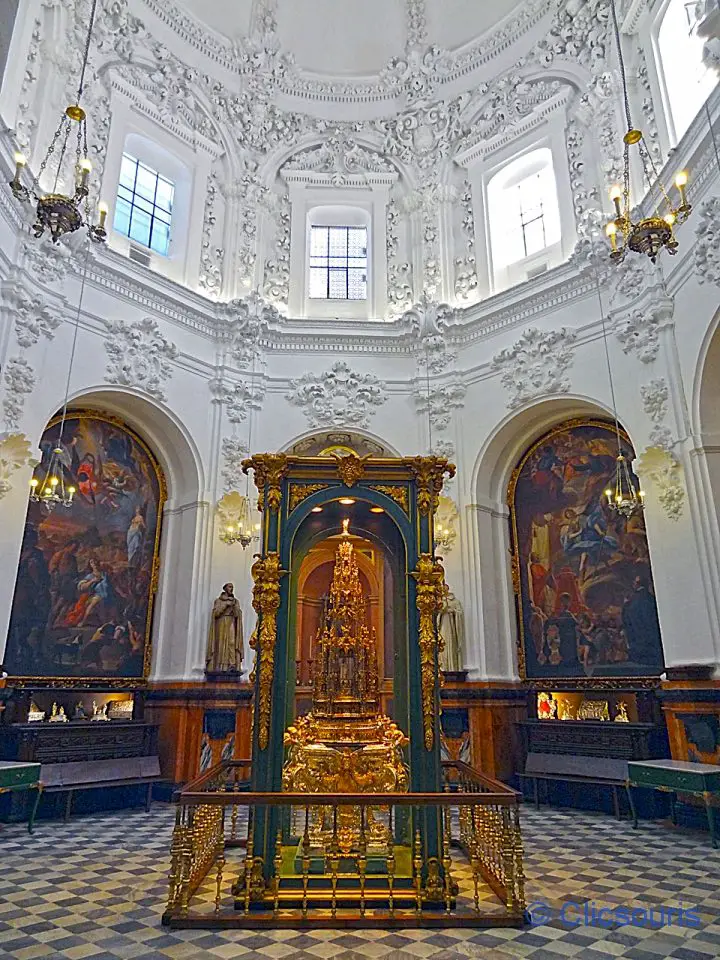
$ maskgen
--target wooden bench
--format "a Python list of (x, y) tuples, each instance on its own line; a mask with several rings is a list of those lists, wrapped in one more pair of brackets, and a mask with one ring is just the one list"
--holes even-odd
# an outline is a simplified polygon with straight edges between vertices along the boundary
[(74, 793), (81, 790), (98, 789), (112, 787), (146, 785), (145, 810), (149, 812), (152, 800), (152, 785), (167, 780), (161, 776), (158, 756), (139, 756), (129, 758), (97, 760), (91, 761), (42, 764), (40, 772), (40, 786), (31, 817), (31, 824), (34, 820), (40, 797), (43, 793), (67, 793), (64, 816), (65, 823), (69, 819)]
[[(586, 783), (607, 786), (612, 789), (614, 811), (617, 819), (621, 819), (618, 795), (618, 787), (625, 789), (631, 811), (632, 805), (628, 783), (628, 761), (620, 758), (542, 753), (530, 752), (527, 757), (524, 773), (518, 774), (521, 783), (527, 780), (532, 781), (535, 807), (539, 808), (538, 781), (558, 781), (570, 783)], [(546, 800), (549, 804), (548, 794), (546, 789)]]

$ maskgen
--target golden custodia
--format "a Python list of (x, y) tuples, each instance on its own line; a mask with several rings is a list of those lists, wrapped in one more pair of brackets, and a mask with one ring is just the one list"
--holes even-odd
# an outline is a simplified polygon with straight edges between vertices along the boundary
[[(289, 750), (283, 773), (283, 789), (290, 792), (369, 793), (407, 791), (408, 775), (401, 748), (409, 742), (402, 731), (386, 716), (379, 712), (379, 686), (376, 637), (367, 625), (366, 602), (346, 520), (336, 553), (332, 582), (314, 647), (312, 712), (296, 720), (286, 731), (284, 741)], [(338, 840), (341, 853), (347, 854), (356, 849), (360, 836), (360, 808), (347, 806), (338, 808)], [(332, 837), (332, 813), (330, 809), (317, 809), (310, 833), (312, 845), (324, 849)], [(367, 821), (368, 842), (372, 845), (387, 845), (387, 828), (369, 811)]]

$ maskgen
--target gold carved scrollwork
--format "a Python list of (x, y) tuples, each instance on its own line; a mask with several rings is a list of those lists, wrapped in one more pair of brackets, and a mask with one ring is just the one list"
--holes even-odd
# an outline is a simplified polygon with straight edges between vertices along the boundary
[(328, 488), (329, 484), (319, 483), (313, 484), (291, 484), (289, 498), (289, 511), (291, 512), (305, 499), (315, 493)]
[(406, 514), (409, 513), (409, 501), (408, 488), (404, 486), (374, 485), (370, 488), (389, 497), (397, 503)]
[(437, 650), (436, 615), (444, 604), (448, 591), (441, 562), (430, 554), (421, 554), (416, 569), (412, 574), (416, 582), (416, 604), (419, 614), (419, 641), (420, 653), (422, 702), (425, 746), (427, 750), (432, 749), (434, 741), (434, 720), (437, 712), (435, 701), (436, 657)]
[(354, 486), (364, 474), (365, 470), (365, 462), (371, 457), (371, 453), (359, 458), (356, 453), (351, 453), (345, 456), (333, 455), (337, 462), (338, 474), (344, 485), (350, 487)]
[(288, 466), (286, 454), (256, 454), (250, 458), (243, 460), (241, 465), (243, 472), (247, 474), (251, 468), (254, 472), (255, 484), (258, 490), (258, 500), (257, 505), (260, 512), (264, 511), (266, 503), (271, 511), (279, 510), (282, 498), (281, 483), (286, 474)]
[(435, 512), (439, 504), (439, 495), (443, 487), (445, 474), (451, 480), (456, 474), (456, 467), (445, 458), (429, 456), (425, 457), (417, 456), (406, 461), (416, 480), (418, 509), (422, 515), (428, 515)]
[(510, 552), (511, 562), (511, 573), (513, 589), (516, 596), (520, 596), (521, 590), (520, 561), (517, 553), (513, 551)]
[(274, 676), (274, 662), (277, 633), (277, 613), (280, 603), (280, 578), (288, 572), (281, 569), (278, 552), (270, 552), (264, 557), (258, 554), (252, 568), (252, 575), (254, 583), (252, 605), (258, 616), (259, 621), (255, 636), (259, 665), (255, 666), (259, 673), (259, 721), (258, 740), (261, 751), (267, 748), (269, 739), (272, 685)]

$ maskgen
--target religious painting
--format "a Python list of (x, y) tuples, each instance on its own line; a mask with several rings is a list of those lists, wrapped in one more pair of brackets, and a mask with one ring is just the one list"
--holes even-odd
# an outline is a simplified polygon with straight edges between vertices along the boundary
[(51, 511), (42, 503), (29, 503), (15, 589), (5, 659), (6, 669), (15, 677), (37, 680), (75, 678), (124, 685), (147, 678), (150, 665), (150, 635), (157, 570), (162, 505), (166, 494), (161, 469), (145, 443), (121, 422), (98, 413), (69, 413), (60, 436), (60, 422), (51, 422), (41, 440), (41, 462), (35, 476), (44, 478), (54, 449), (60, 449), (65, 485), (76, 487), (72, 506), (57, 505)]
[[(626, 519), (610, 509), (605, 491), (614, 486), (617, 440), (614, 427), (601, 421), (570, 421), (554, 429), (531, 446), (513, 473), (509, 488), (513, 550), (513, 568), (519, 626), (519, 658), (521, 674), (529, 679), (658, 676), (665, 667), (646, 535), (642, 511)], [(621, 433), (620, 446), (629, 464), (635, 456), (627, 436)]]

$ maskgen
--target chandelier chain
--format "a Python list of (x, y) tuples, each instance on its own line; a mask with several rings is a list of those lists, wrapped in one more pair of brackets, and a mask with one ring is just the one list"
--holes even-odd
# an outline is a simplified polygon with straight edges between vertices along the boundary
[(704, 105), (707, 117), (714, 150), (718, 170), (720, 171), (720, 150), (719, 150), (712, 119), (707, 99)]
[(612, 375), (611, 363), (607, 336), (607, 332), (599, 278), (596, 272), (595, 277), (596, 290), (599, 304), (601, 326), (611, 398), (618, 450), (619, 455), (621, 452), (621, 441), (614, 382)]
[(628, 131), (633, 129), (631, 117), (630, 105), (626, 79), (625, 66), (621, 43), (620, 33), (617, 16), (615, 0), (611, 0), (611, 10), (619, 64), (623, 91), (624, 108)]
[(72, 372), (73, 368), (77, 344), (81, 312), (83, 300), (90, 255), (90, 243), (89, 238), (84, 242), (86, 247), (79, 295), (69, 362), (66, 383), (64, 400), (58, 437), (58, 443), (62, 442), (67, 413)]
[(88, 31), (85, 44), (83, 56), (81, 72), (78, 86), (76, 102), (79, 106), (82, 95), (84, 91), (85, 75), (88, 62), (92, 31), (93, 27), (97, 4), (97, 0), (92, 0)]

